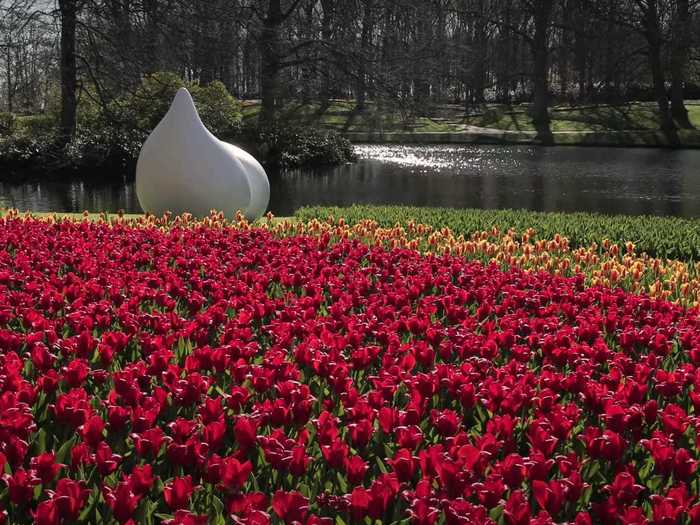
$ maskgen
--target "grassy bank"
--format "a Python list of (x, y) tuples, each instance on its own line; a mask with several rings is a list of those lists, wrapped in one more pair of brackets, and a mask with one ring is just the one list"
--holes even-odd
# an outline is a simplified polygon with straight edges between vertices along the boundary
[[(504, 143), (530, 143), (534, 141), (536, 133), (528, 112), (528, 104), (508, 105), (489, 104), (467, 112), (459, 105), (438, 105), (419, 115), (411, 115), (395, 108), (383, 107), (371, 102), (361, 112), (353, 101), (335, 100), (326, 105), (292, 102), (282, 109), (282, 119), (315, 128), (339, 132), (355, 142), (410, 142), (473, 143), (477, 142)], [(550, 108), (551, 128), (554, 143), (562, 145), (657, 146), (667, 145), (667, 138), (659, 131), (660, 123), (659, 113), (655, 103), (633, 102), (619, 105), (560, 105)], [(693, 147), (700, 147), (700, 130), (678, 130), (682, 144)], [(258, 102), (243, 102), (242, 113), (245, 121), (254, 121), (260, 109)], [(687, 101), (690, 121), (700, 129), (700, 101)]]
[(568, 238), (572, 247), (587, 247), (594, 243), (600, 244), (605, 240), (622, 245), (629, 241), (634, 243), (637, 252), (647, 252), (650, 256), (693, 261), (700, 259), (700, 221), (670, 217), (638, 216), (611, 216), (583, 213), (546, 213), (521, 210), (493, 210), (430, 208), (391, 206), (384, 207), (364, 206), (354, 206), (346, 208), (328, 207), (305, 207), (297, 211), (295, 216), (301, 220), (335, 218), (344, 218), (346, 222), (353, 224), (365, 219), (374, 219), (381, 226), (390, 227), (396, 224), (406, 225), (411, 221), (440, 229), (448, 226), (456, 235), (469, 236), (472, 232), (487, 231), (497, 228), (503, 233), (511, 229), (520, 235), (532, 227), (534, 231), (534, 238), (551, 239), (558, 234)]

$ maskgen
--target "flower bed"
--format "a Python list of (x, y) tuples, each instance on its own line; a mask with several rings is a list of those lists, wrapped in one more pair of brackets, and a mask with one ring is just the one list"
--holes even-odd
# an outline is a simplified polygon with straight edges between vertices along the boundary
[(552, 239), (537, 238), (533, 229), (528, 229), (519, 235), (513, 230), (501, 231), (494, 227), (488, 231), (475, 231), (470, 236), (458, 235), (448, 228), (435, 229), (431, 226), (411, 221), (391, 227), (381, 227), (377, 221), (369, 219), (348, 223), (342, 217), (338, 219), (312, 220), (305, 222), (293, 222), (288, 220), (263, 225), (280, 235), (296, 234), (327, 235), (334, 239), (357, 239), (367, 244), (415, 249), (425, 253), (449, 253), (488, 264), (495, 263), (505, 271), (511, 268), (520, 268), (530, 271), (543, 271), (562, 276), (583, 275), (587, 285), (615, 286), (634, 293), (644, 292), (653, 298), (665, 299), (687, 306), (698, 306), (700, 302), (700, 263), (650, 257), (645, 253), (638, 253), (633, 242), (613, 243), (606, 239), (586, 247), (572, 248), (568, 238), (555, 234)]
[(315, 219), (326, 221), (329, 216), (335, 219), (343, 218), (351, 225), (371, 219), (376, 221), (380, 227), (390, 228), (397, 224), (420, 223), (436, 230), (448, 228), (457, 236), (463, 235), (467, 238), (475, 233), (492, 230), (505, 231), (512, 230), (519, 235), (531, 230), (535, 240), (550, 240), (558, 235), (567, 238), (572, 248), (587, 248), (594, 243), (600, 245), (605, 238), (612, 244), (634, 243), (638, 252), (647, 254), (652, 257), (684, 260), (700, 260), (700, 220), (675, 217), (641, 216), (611, 216), (587, 213), (554, 213), (523, 210), (499, 210), (465, 209), (397, 206), (364, 206), (356, 205), (348, 207), (309, 207), (298, 209), (294, 216), (304, 221)]
[(214, 219), (201, 223), (144, 221), (140, 226), (26, 219), (11, 214), (0, 220), (0, 397), (0, 504), (8, 523), (360, 523), (375, 519), (385, 523), (577, 523), (700, 523), (698, 440), (700, 401), (700, 328), (697, 310), (603, 286), (585, 287), (583, 274), (567, 277), (470, 261), (458, 255), (423, 255), (409, 248), (373, 246), (324, 231), (314, 235), (295, 235), (290, 224), (263, 228), (232, 227)]

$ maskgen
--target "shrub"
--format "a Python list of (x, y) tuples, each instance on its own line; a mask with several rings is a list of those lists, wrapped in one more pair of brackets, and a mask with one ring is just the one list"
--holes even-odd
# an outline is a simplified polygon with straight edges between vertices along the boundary
[(279, 129), (250, 127), (243, 132), (243, 140), (255, 149), (255, 153), (268, 163), (285, 168), (291, 168), (303, 165), (313, 165), (317, 166), (342, 164), (356, 159), (352, 144), (342, 136), (334, 132), (321, 132), (315, 129), (285, 128)]
[(489, 210), (409, 207), (399, 206), (376, 207), (372, 206), (354, 206), (346, 208), (328, 207), (306, 207), (297, 211), (295, 215), (305, 220), (313, 218), (342, 217), (351, 224), (364, 219), (373, 219), (383, 226), (392, 226), (397, 223), (405, 224), (411, 220), (437, 228), (449, 227), (453, 232), (467, 236), (472, 232), (490, 230), (495, 227), (504, 232), (511, 228), (520, 234), (531, 227), (535, 230), (537, 238), (550, 239), (559, 234), (568, 238), (572, 247), (590, 246), (593, 242), (599, 244), (605, 239), (616, 243), (633, 242), (638, 252), (645, 252), (655, 257), (689, 260), (700, 260), (700, 220), (671, 217), (636, 216), (612, 216), (584, 213), (547, 213), (522, 210)]
[(184, 81), (174, 73), (158, 73), (145, 77), (135, 92), (117, 99), (103, 109), (91, 99), (85, 97), (81, 100), (77, 134), (67, 146), (59, 145), (56, 140), (56, 115), (51, 112), (44, 115), (20, 118), (15, 130), (0, 145), (0, 165), (6, 172), (21, 177), (22, 173), (50, 175), (79, 172), (86, 169), (105, 168), (125, 174), (134, 166), (144, 140), (166, 113), (178, 89), (184, 86), (190, 90), (203, 122), (213, 134), (223, 139), (246, 143), (263, 162), (285, 168), (303, 165), (325, 165), (338, 164), (354, 160), (354, 153), (351, 143), (334, 132), (325, 133), (303, 129), (265, 129), (249, 128), (243, 132), (241, 126), (242, 114), (240, 105), (221, 82), (216, 81), (204, 86)]
[(10, 135), (15, 132), (16, 128), (16, 117), (14, 114), (7, 112), (0, 112), (0, 136), (6, 135)]
[[(205, 86), (184, 81), (175, 73), (161, 72), (146, 76), (134, 93), (115, 100), (110, 106), (109, 111), (116, 119), (121, 126), (127, 129), (136, 129), (150, 132), (165, 115), (178, 89), (185, 86), (191, 93), (203, 122), (212, 133), (218, 136), (230, 136), (239, 132), (242, 115), (240, 105), (220, 81), (215, 81)], [(115, 122), (109, 122), (108, 126), (113, 126)]]
[(117, 99), (106, 108), (102, 108), (90, 99), (83, 97), (79, 105), (78, 129), (74, 138), (66, 146), (56, 141), (57, 116), (51, 112), (46, 114), (20, 118), (10, 121), (10, 117), (0, 117), (0, 125), (12, 122), (13, 130), (0, 144), (0, 166), (11, 176), (74, 174), (89, 169), (106, 169), (123, 174), (134, 166), (143, 142), (167, 111), (178, 88), (186, 86), (191, 92), (204, 123), (215, 134), (221, 136), (231, 136), (240, 132), (241, 113), (239, 104), (227, 91), (222, 83), (216, 82), (203, 86), (185, 82), (173, 73), (158, 73), (146, 77), (134, 93)]
[(121, 171), (134, 166), (142, 145), (148, 135), (138, 130), (123, 130), (106, 128), (94, 133), (80, 132), (65, 148), (66, 168), (73, 171), (108, 166), (114, 170)]
[(99, 169), (102, 174), (106, 171), (122, 175), (133, 168), (137, 157), (146, 135), (138, 131), (126, 131), (111, 129), (103, 129), (96, 132), (79, 131), (70, 143), (64, 145), (57, 142), (54, 137), (45, 135), (40, 137), (22, 136), (15, 136), (0, 142), (0, 167), (8, 178), (23, 179), (37, 177), (45, 178), (78, 173), (89, 173)]
[(0, 166), (8, 167), (10, 166), (25, 167), (37, 158), (46, 156), (51, 147), (51, 143), (45, 140), (44, 137), (37, 138), (24, 136), (16, 136), (0, 141)]

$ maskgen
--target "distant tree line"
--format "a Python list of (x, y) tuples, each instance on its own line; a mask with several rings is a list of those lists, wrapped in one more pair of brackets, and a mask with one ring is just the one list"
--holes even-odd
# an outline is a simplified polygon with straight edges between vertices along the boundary
[(238, 98), (262, 99), (261, 123), (273, 123), (283, 102), (292, 98), (323, 105), (335, 98), (355, 99), (360, 111), (369, 101), (418, 115), (444, 102), (463, 104), (466, 110), (487, 102), (516, 103), (527, 101), (535, 125), (544, 138), (549, 130), (548, 108), (555, 102), (588, 103), (614, 103), (633, 99), (654, 100), (660, 109), (662, 128), (672, 138), (677, 127), (690, 127), (683, 98), (700, 97), (698, 66), (700, 59), (700, 0), (0, 0), (0, 108), (9, 112), (37, 113), (59, 100), (61, 132), (69, 138), (75, 131), (77, 99), (84, 96), (102, 105), (135, 88), (146, 73), (171, 70), (189, 81), (204, 83), (219, 79)]

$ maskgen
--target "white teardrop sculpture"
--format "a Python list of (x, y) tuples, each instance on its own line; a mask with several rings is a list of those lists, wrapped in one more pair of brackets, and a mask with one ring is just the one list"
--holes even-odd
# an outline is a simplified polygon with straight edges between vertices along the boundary
[(239, 209), (250, 221), (263, 215), (269, 202), (270, 188), (267, 176), (263, 168), (252, 155), (233, 145), (219, 140), (206, 129), (197, 112), (190, 94), (184, 87), (177, 92), (173, 102), (167, 113), (145, 142), (139, 156), (136, 171), (136, 191), (139, 202), (144, 211), (160, 215), (166, 211), (178, 214), (188, 212), (197, 217), (207, 216), (212, 209), (225, 212), (228, 217)]
[(223, 142), (226, 147), (233, 152), (233, 153), (243, 165), (248, 176), (248, 180), (250, 185), (251, 195), (250, 203), (247, 209), (242, 210), (245, 216), (250, 219), (261, 217), (265, 212), (269, 203), (270, 193), (270, 186), (268, 178), (262, 165), (249, 153), (241, 148), (229, 143)]

